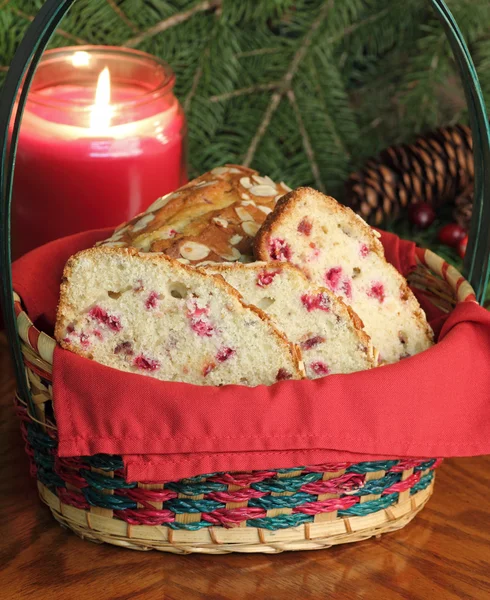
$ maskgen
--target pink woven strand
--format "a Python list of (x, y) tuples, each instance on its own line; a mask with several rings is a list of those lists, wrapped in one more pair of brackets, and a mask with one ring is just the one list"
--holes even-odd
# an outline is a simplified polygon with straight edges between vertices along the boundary
[(240, 502), (247, 501), (253, 498), (259, 498), (268, 494), (265, 492), (261, 492), (257, 490), (250, 488), (244, 488), (234, 491), (220, 492), (212, 492), (206, 495), (204, 498), (226, 503), (231, 502)]
[(143, 505), (150, 510), (155, 508), (148, 502), (164, 502), (178, 497), (177, 493), (171, 490), (147, 490), (140, 488), (134, 488), (130, 489), (122, 489), (118, 490), (118, 495), (123, 495)]
[(310, 466), (305, 467), (304, 472), (336, 472), (341, 471), (346, 469), (354, 463), (346, 462), (340, 462), (338, 463), (325, 463), (320, 465)]
[(225, 473), (211, 477), (207, 480), (209, 481), (221, 483), (228, 485), (236, 485), (242, 487), (247, 487), (254, 483), (259, 482), (276, 475), (276, 471), (254, 471), (256, 472), (242, 473)]
[(258, 507), (241, 507), (243, 508), (229, 509), (218, 509), (209, 513), (202, 513), (202, 520), (212, 523), (214, 525), (221, 525), (225, 527), (232, 527), (240, 523), (249, 519), (262, 518), (266, 517), (266, 510)]
[(396, 483), (392, 485), (385, 489), (382, 493), (384, 495), (389, 495), (387, 494), (402, 492), (412, 488), (421, 478), (421, 472), (416, 472), (404, 480)]
[(72, 470), (66, 469), (61, 466), (57, 466), (55, 462), (55, 471), (60, 477), (65, 482), (78, 488), (88, 487), (88, 484), (84, 478), (80, 476), (77, 472)]
[(153, 510), (139, 509), (135, 510), (129, 509), (123, 510), (114, 510), (114, 515), (120, 519), (123, 520), (132, 525), (144, 525), (157, 526), (166, 523), (170, 523), (175, 521), (175, 515), (171, 511), (166, 509), (160, 510)]
[(70, 505), (75, 507), (79, 509), (87, 510), (91, 507), (82, 494), (76, 492), (65, 488), (57, 488), (57, 494), (59, 499), (62, 503)]
[(84, 464), (79, 457), (61, 457), (57, 456), (55, 460), (55, 466), (60, 465), (61, 468), (71, 469), (76, 470), (85, 469), (89, 469), (88, 465)]
[(319, 481), (306, 484), (300, 488), (302, 492), (304, 492), (317, 495), (326, 493), (343, 494), (360, 489), (364, 485), (365, 479), (365, 474), (347, 473), (336, 478), (324, 481)]
[(428, 459), (404, 459), (390, 469), (388, 470), (391, 472), (399, 472), (413, 468), (418, 466)]
[(359, 502), (359, 497), (353, 496), (347, 496), (337, 499), (330, 499), (322, 501), (308, 503), (304, 505), (293, 508), (293, 513), (302, 513), (312, 515), (328, 512), (332, 512), (336, 510), (345, 509), (349, 508)]

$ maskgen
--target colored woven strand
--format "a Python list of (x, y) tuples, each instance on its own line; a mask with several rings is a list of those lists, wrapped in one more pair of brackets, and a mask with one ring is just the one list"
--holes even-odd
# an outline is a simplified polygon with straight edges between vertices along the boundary
[(273, 478), (252, 484), (251, 487), (260, 491), (280, 493), (283, 492), (296, 492), (305, 484), (317, 481), (323, 477), (321, 473), (309, 472), (311, 473), (306, 473), (300, 476), (289, 478)]

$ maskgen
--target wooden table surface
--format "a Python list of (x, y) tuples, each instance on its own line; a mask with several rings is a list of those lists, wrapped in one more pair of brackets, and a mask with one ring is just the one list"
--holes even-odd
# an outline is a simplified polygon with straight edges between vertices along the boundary
[(275, 555), (235, 554), (217, 556), (199, 555), (182, 556), (156, 552), (140, 552), (83, 541), (57, 524), (46, 507), (38, 500), (35, 482), (28, 474), (28, 464), (12, 404), (14, 381), (8, 358), (5, 337), (0, 334), (0, 516), (0, 598), (7, 600), (57, 600), (66, 598), (76, 600), (117, 600), (136, 599), (195, 600), (326, 599), (435, 600), (490, 599), (490, 457), (447, 460), (439, 470), (434, 495), (420, 515), (404, 529), (380, 538), (319, 551), (293, 552)]

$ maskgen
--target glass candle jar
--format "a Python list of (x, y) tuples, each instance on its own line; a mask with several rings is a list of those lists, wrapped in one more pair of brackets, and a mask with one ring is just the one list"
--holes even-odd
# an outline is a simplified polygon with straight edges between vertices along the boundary
[(42, 58), (30, 90), (21, 126), (15, 170), (12, 215), (12, 238), (14, 258), (48, 241), (84, 230), (115, 226), (142, 211), (157, 198), (179, 187), (187, 181), (185, 142), (186, 130), (184, 114), (173, 92), (175, 76), (167, 64), (145, 53), (131, 49), (101, 46), (82, 46), (48, 50)]

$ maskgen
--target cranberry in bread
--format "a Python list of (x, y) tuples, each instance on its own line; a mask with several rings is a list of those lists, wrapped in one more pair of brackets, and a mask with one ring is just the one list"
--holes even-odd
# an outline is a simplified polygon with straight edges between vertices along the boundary
[(425, 350), (433, 344), (433, 333), (418, 302), (400, 273), (385, 260), (383, 247), (377, 238), (377, 233), (351, 210), (339, 204), (336, 200), (310, 188), (300, 188), (283, 197), (261, 227), (255, 239), (254, 247), (257, 259), (263, 261), (289, 262), (299, 267), (313, 283), (328, 288), (350, 305), (363, 321), (365, 329), (379, 353), (380, 362), (392, 363)]
[(58, 310), (55, 337), (62, 347), (107, 366), (168, 381), (186, 382), (198, 385), (214, 385), (235, 384), (251, 386), (262, 384), (269, 385), (283, 379), (300, 379), (305, 375), (299, 352), (274, 326), (268, 317), (256, 307), (246, 305), (239, 294), (221, 278), (184, 265), (162, 254), (143, 254), (134, 249), (98, 247), (83, 251), (70, 258), (65, 267)]
[(220, 275), (241, 294), (246, 302), (254, 305), (268, 314), (275, 326), (285, 334), (289, 341), (300, 346), (307, 377), (313, 379), (331, 374), (348, 373), (372, 368), (377, 365), (374, 351), (369, 336), (364, 332), (361, 320), (342, 300), (327, 289), (318, 287), (310, 282), (300, 270), (288, 263), (265, 263), (257, 262), (244, 265), (222, 263), (203, 267), (205, 271)]

